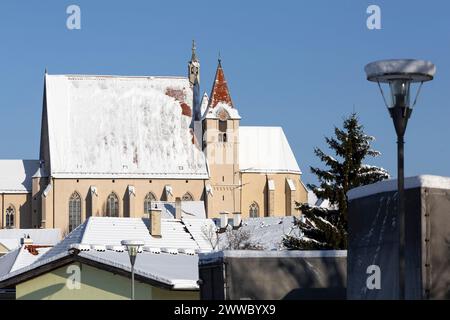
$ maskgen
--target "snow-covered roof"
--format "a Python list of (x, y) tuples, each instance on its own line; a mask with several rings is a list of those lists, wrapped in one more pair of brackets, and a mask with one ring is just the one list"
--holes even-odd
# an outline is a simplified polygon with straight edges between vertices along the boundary
[(284, 173), (293, 173), (300, 174), (301, 172), (296, 159), (282, 128), (280, 127), (265, 127), (241, 126), (239, 129), (239, 163), (241, 172), (261, 172)]
[(79, 250), (78, 255), (83, 258), (99, 262), (103, 264), (129, 271), (129, 260), (126, 248), (121, 245), (121, 241), (129, 239), (144, 241), (144, 245), (136, 261), (136, 274), (170, 285), (175, 289), (187, 289), (191, 290), (198, 289), (197, 281), (198, 277), (198, 259), (196, 253), (212, 251), (212, 247), (203, 234), (202, 230), (203, 226), (214, 225), (213, 221), (209, 219), (193, 218), (179, 220), (173, 219), (161, 219), (161, 238), (152, 237), (149, 232), (149, 221), (145, 218), (91, 217), (79, 226), (60, 242), (37, 259), (29, 264), (6, 275), (0, 276), (0, 282), (37, 268), (70, 255), (71, 250), (75, 249)]
[(61, 240), (61, 233), (60, 229), (0, 229), (0, 243), (10, 250), (17, 248), (21, 245), (21, 239), (29, 236), (35, 245), (54, 245)]
[(208, 108), (209, 98), (206, 92), (205, 92), (203, 96), (201, 101), (201, 105), (200, 110), (202, 119), (204, 117)]
[(203, 253), (199, 255), (199, 264), (209, 264), (209, 263), (222, 261), (226, 258), (317, 258), (336, 257), (347, 258), (347, 250), (304, 250), (270, 251), (244, 250), (223, 250), (225, 251), (220, 251), (208, 253)]
[[(372, 184), (355, 188), (347, 192), (348, 200), (351, 200), (366, 197), (371, 195), (385, 192), (389, 192), (397, 190), (397, 179), (391, 179), (382, 181)], [(421, 176), (409, 177), (405, 179), (405, 189), (424, 188), (430, 188), (443, 189), (450, 190), (450, 177), (445, 177), (429, 175), (419, 175)]]
[(30, 193), (32, 190), (32, 178), (35, 173), (39, 170), (40, 165), (39, 160), (0, 160), (0, 193)]
[(204, 118), (211, 119), (218, 119), (222, 118), (220, 114), (224, 112), (228, 115), (227, 116), (226, 118), (231, 119), (241, 119), (241, 118), (237, 109), (233, 108), (232, 106), (228, 104), (223, 102), (219, 102), (214, 108), (208, 108), (204, 115)]
[(318, 200), (318, 198), (312, 190), (308, 190), (307, 197), (308, 195), (308, 204), (311, 206), (317, 205), (316, 204)]
[[(134, 268), (135, 274), (169, 285), (176, 290), (197, 290), (198, 286), (197, 282), (199, 278), (198, 273), (198, 255), (177, 254), (177, 255), (166, 253), (156, 254), (144, 251), (137, 256)], [(131, 272), (129, 257), (126, 251), (120, 252), (109, 250), (104, 251), (91, 250), (87, 251), (83, 251), (79, 253), (80, 257)]]
[[(181, 201), (181, 218), (193, 218), (206, 219), (206, 215), (205, 206), (203, 201)], [(161, 209), (161, 218), (168, 219), (175, 218), (176, 213), (175, 202), (157, 201), (152, 202), (152, 206), (156, 206), (156, 208)]]
[(46, 246), (26, 245), (24, 244), (10, 252), (0, 258), (0, 278), (30, 265), (35, 262), (51, 249), (51, 246)]
[(57, 177), (77, 177), (108, 178), (112, 177), (204, 179), (208, 178), (205, 156), (192, 142), (192, 134), (189, 127), (191, 122), (193, 93), (187, 77), (135, 77), (113, 76), (57, 75), (46, 75), (46, 105), (48, 124), (51, 175)]
[[(201, 234), (195, 234), (190, 232), (186, 227), (184, 220), (166, 219), (161, 219), (161, 237), (152, 237), (149, 232), (149, 220), (146, 218), (125, 218), (103, 217), (91, 217), (85, 222), (86, 226), (82, 235), (78, 243), (89, 245), (105, 245), (120, 246), (122, 240), (130, 239), (143, 241), (146, 246), (156, 248), (170, 248), (178, 250), (188, 249), (199, 250), (201, 249), (195, 239), (202, 236)], [(197, 219), (204, 224), (208, 223), (208, 219)]]
[[(270, 217), (250, 218), (242, 220), (242, 225), (241, 227), (244, 232), (248, 232), (250, 237), (249, 241), (253, 244), (261, 246), (265, 250), (283, 250), (282, 240), (285, 235), (291, 234), (297, 229), (294, 229), (294, 218), (292, 215), (287, 217)], [(227, 241), (227, 234), (222, 232), (219, 236), (220, 241), (219, 248), (225, 248)]]

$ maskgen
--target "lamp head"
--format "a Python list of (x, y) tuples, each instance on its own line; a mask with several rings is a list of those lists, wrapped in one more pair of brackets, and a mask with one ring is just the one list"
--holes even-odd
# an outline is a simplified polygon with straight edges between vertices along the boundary
[[(435, 65), (428, 61), (408, 59), (398, 59), (394, 60), (387, 60), (372, 62), (365, 66), (365, 71), (367, 76), (367, 80), (375, 82), (379, 84), (383, 97), (388, 108), (400, 107), (405, 108), (412, 108), (414, 105), (420, 92), (420, 88), (423, 83), (424, 82), (433, 80), (436, 70)], [(417, 91), (416, 98), (411, 106), (411, 86), (415, 83), (420, 83), (419, 89)], [(384, 96), (381, 84), (388, 84), (390, 91), (390, 100), (388, 103)]]
[(144, 245), (144, 242), (139, 240), (124, 240), (120, 242), (122, 245), (127, 247), (128, 252), (130, 259), (131, 265), (134, 266), (136, 258), (138, 252), (140, 247)]

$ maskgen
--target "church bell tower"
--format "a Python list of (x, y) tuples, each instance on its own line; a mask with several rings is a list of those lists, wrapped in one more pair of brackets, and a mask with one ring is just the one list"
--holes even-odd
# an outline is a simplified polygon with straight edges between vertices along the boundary
[(188, 76), (190, 84), (193, 90), (193, 122), (200, 121), (201, 117), (200, 95), (200, 63), (197, 57), (196, 52), (196, 47), (194, 39), (192, 45), (192, 54), (191, 59), (188, 63)]

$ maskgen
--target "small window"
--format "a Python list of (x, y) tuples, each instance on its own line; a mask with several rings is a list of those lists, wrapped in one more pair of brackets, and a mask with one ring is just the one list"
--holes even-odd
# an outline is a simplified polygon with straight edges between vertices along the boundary
[(218, 141), (221, 142), (227, 142), (227, 134), (225, 133), (220, 132), (218, 136)]
[(71, 196), (69, 200), (69, 233), (81, 224), (81, 196), (76, 192), (74, 192)]
[(251, 218), (255, 218), (259, 217), (259, 205), (255, 202), (254, 202), (250, 205), (249, 212), (249, 217)]
[(119, 217), (119, 201), (117, 196), (115, 193), (111, 193), (108, 197), (107, 199), (106, 212), (106, 216), (111, 217)]
[(219, 131), (218, 138), (219, 142), (227, 142), (227, 121), (220, 121), (219, 119)]
[(187, 192), (183, 195), (182, 200), (183, 201), (194, 201), (194, 199), (191, 193)]
[(156, 201), (156, 197), (154, 193), (150, 192), (146, 195), (146, 196), (144, 200), (144, 213), (149, 214), (151, 209), (151, 204)]
[(222, 132), (226, 132), (227, 130), (227, 123), (226, 119), (225, 121), (220, 121), (219, 119), (219, 131)]
[(6, 220), (5, 227), (10, 229), (15, 228), (15, 214), (16, 212), (14, 206), (10, 205), (6, 210)]

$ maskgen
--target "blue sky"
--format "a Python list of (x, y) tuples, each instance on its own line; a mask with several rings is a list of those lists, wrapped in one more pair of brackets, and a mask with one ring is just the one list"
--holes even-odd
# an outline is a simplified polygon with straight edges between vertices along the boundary
[[(409, 124), (406, 137), (406, 175), (433, 174), (450, 176), (450, 109), (448, 103), (450, 96), (450, 3), (446, 1), (415, 1), (407, 0), (385, 1), (318, 0), (304, 1), (103, 1), (61, 0), (33, 1), (1, 0), (0, 5), (0, 137), (0, 158), (38, 158), (44, 70), (46, 66), (51, 74), (68, 73), (142, 75), (185, 75), (190, 54), (191, 39), (196, 39), (201, 63), (202, 90), (210, 92), (219, 50), (234, 103), (241, 113), (243, 125), (274, 125), (283, 127), (303, 171), (305, 182), (315, 182), (308, 167), (320, 165), (313, 153), (314, 146), (325, 147), (324, 137), (332, 134), (334, 125), (341, 125), (343, 117), (356, 110), (368, 133), (377, 137), (374, 147), (384, 154), (369, 163), (386, 167), (392, 174), (396, 175), (396, 150), (394, 129), (376, 85), (365, 80), (364, 65), (374, 60), (389, 58), (417, 58), (430, 60), (438, 66), (435, 80), (426, 84)], [(66, 25), (66, 7), (75, 3), (81, 7), (81, 30), (67, 30)], [(382, 30), (368, 30), (366, 26), (367, 8), (371, 3), (381, 7)]]

